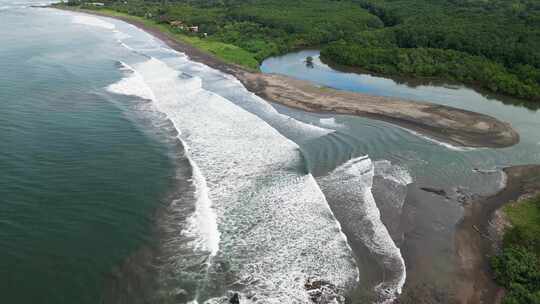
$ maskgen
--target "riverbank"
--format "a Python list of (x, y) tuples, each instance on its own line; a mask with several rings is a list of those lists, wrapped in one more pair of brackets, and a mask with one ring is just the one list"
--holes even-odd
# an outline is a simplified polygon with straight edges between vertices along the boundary
[(507, 176), (507, 183), (505, 188), (495, 195), (466, 204), (464, 208), (464, 217), (458, 227), (455, 240), (456, 248), (456, 257), (460, 268), (455, 286), (458, 303), (498, 303), (501, 299), (503, 293), (502, 288), (495, 284), (489, 264), (489, 257), (495, 253), (494, 242), (500, 241), (500, 237), (495, 237), (491, 230), (503, 231), (498, 227), (493, 226), (501, 223), (497, 214), (504, 205), (528, 195), (540, 191), (540, 166), (536, 165), (510, 167), (503, 170)]
[(150, 25), (141, 18), (136, 18), (126, 15), (112, 14), (107, 11), (84, 10), (67, 7), (56, 7), (61, 9), (65, 9), (118, 19), (136, 26), (155, 36), (172, 48), (188, 55), (191, 59), (236, 77), (250, 91), (267, 100), (305, 111), (334, 113), (366, 117), (391, 123), (456, 146), (501, 148), (511, 146), (519, 142), (519, 134), (508, 124), (486, 115), (444, 106), (385, 97), (341, 91), (325, 87), (317, 86), (309, 82), (295, 79), (281, 75), (267, 74), (252, 71), (238, 65), (226, 62), (209, 53), (176, 38), (170, 33), (157, 26)]

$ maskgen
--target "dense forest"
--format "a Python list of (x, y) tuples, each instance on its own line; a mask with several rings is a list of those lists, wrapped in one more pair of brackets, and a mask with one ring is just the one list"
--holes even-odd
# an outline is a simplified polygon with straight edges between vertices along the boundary
[[(198, 0), (152, 1), (139, 0), (117, 1), (106, 0), (105, 8), (166, 24), (171, 21), (180, 20), (191, 25), (198, 25), (201, 33), (206, 33), (205, 39), (233, 46), (250, 58), (236, 61), (254, 67), (267, 57), (306, 47), (318, 47), (322, 49), (321, 55), (324, 60), (350, 66), (356, 66), (366, 70), (391, 75), (436, 78), (481, 86), (489, 90), (536, 101), (540, 101), (540, 0), (300, 0), (296, 1), (278, 0)], [(85, 5), (85, 0), (69, 0), (71, 5)]]
[(507, 292), (502, 304), (520, 304), (524, 303), (533, 304), (540, 304), (540, 196), (528, 200), (507, 206), (503, 209), (513, 226), (504, 234), (503, 247), (502, 252), (497, 256), (493, 257), (491, 262), (496, 278), (497, 282), (506, 288)]
[(343, 41), (338, 41), (323, 49), (322, 57), (341, 64), (356, 66), (382, 73), (449, 79), (482, 86), (489, 90), (538, 101), (540, 96), (540, 1), (532, 0), (515, 0), (511, 1), (495, 0), (437, 0), (429, 1), (407, 0), (356, 0), (362, 7), (379, 17), (385, 26), (374, 31), (364, 31)]

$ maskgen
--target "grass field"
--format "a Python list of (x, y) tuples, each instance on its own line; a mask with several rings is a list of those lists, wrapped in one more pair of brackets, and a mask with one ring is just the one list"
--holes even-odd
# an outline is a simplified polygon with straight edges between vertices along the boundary
[(527, 230), (534, 234), (540, 235), (540, 196), (519, 203), (507, 205), (504, 209), (504, 211), (511, 223), (515, 227), (519, 227)]

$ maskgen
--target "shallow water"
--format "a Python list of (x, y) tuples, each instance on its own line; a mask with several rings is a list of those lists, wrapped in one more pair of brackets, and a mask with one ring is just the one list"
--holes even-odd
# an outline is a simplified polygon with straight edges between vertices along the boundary
[[(76, 108), (66, 116), (74, 123), (80, 122), (93, 139), (103, 140), (98, 151), (78, 150), (79, 141), (73, 141), (66, 151), (57, 149), (55, 136), (43, 141), (62, 163), (70, 151), (78, 151), (81, 157), (106, 157), (111, 163), (88, 162), (97, 173), (93, 173), (83, 166), (77, 170), (81, 175), (76, 193), (82, 197), (93, 197), (87, 191), (93, 178), (105, 178), (107, 187), (119, 189), (115, 200), (101, 204), (81, 201), (88, 209), (80, 214), (91, 219), (97, 217), (106, 225), (117, 222), (131, 232), (118, 241), (116, 233), (95, 229), (100, 234), (76, 235), (77, 243), (61, 240), (53, 246), (60, 261), (75, 259), (70, 269), (80, 285), (74, 288), (69, 280), (47, 280), (43, 287), (33, 280), (26, 280), (19, 287), (27, 291), (28, 299), (17, 297), (21, 289), (5, 289), (4, 296), (18, 303), (29, 303), (36, 293), (45, 296), (52, 294), (51, 303), (92, 303), (185, 302), (193, 300), (211, 303), (227, 302), (228, 290), (237, 291), (254, 302), (279, 303), (293, 299), (301, 304), (311, 301), (303, 285), (312, 280), (325, 280), (333, 285), (326, 292), (328, 297), (339, 297), (357, 284), (358, 272), (351, 249), (314, 177), (307, 170), (305, 160), (298, 144), (329, 134), (332, 129), (311, 126), (280, 114), (267, 103), (244, 89), (235, 79), (190, 60), (133, 26), (116, 20), (54, 10), (17, 7), (4, 10), (7, 34), (2, 37), (10, 46), (7, 52), (15, 74), (26, 60), (19, 57), (21, 50), (36, 51), (36, 59), (28, 69), (53, 67), (45, 71), (47, 91), (40, 91), (37, 83), (6, 76), (2, 83), (18, 82), (26, 86), (12, 96), (37, 94), (44, 95), (45, 110), (30, 102), (14, 110), (5, 119), (6, 129), (14, 127), (26, 111), (43, 111), (42, 118), (60, 121), (55, 115), (60, 111), (52, 91), (70, 95), (68, 105)], [(143, 139), (129, 146), (112, 144), (118, 140), (86, 120), (99, 124), (107, 117), (124, 127), (136, 130)], [(70, 256), (70, 248), (80, 250), (87, 247), (79, 245), (91, 237), (108, 240), (114, 246), (100, 245), (85, 254), (93, 256), (91, 261)], [(43, 208), (70, 223), (55, 231), (60, 240), (79, 224), (80, 220)], [(29, 228), (47, 232), (50, 224), (29, 215)], [(36, 256), (41, 254), (37, 239), (23, 238)], [(13, 243), (12, 259), (18, 259), (25, 249)], [(82, 96), (89, 90), (94, 97), (84, 110)], [(150, 156), (139, 154), (150, 149), (161, 162), (158, 166)], [(134, 218), (127, 218), (122, 203), (133, 208)], [(20, 273), (21, 277), (38, 270), (30, 264)], [(112, 147), (117, 147), (121, 161), (107, 153)], [(286, 137), (273, 127), (285, 125), (288, 132)], [(61, 130), (72, 137), (81, 135), (59, 125)], [(60, 178), (75, 180), (70, 172), (60, 172)], [(23, 195), (17, 188), (8, 188), (9, 195)], [(17, 222), (16, 210), (4, 220)], [(70, 195), (69, 188), (54, 191), (60, 195)], [(20, 187), (21, 180), (12, 180), (9, 187)], [(28, 204), (33, 208), (40, 209), (39, 199)], [(124, 170), (136, 170), (140, 176), (125, 174)], [(13, 167), (20, 167), (19, 159), (13, 156)], [(41, 238), (49, 240), (56, 236), (45, 233)], [(29, 135), (39, 134), (35, 127), (28, 130)], [(1, 265), (17, 265), (5, 258)], [(10, 278), (11, 269), (7, 278), (9, 286), (17, 283)], [(22, 27), (21, 22), (27, 19), (35, 21)], [(79, 86), (67, 86), (72, 81), (80, 81)], [(35, 148), (29, 145), (25, 150), (32, 154)], [(12, 205), (21, 204), (21, 198), (15, 198)], [(60, 298), (68, 287), (70, 296)], [(13, 231), (5, 230), (6, 237), (12, 237)], [(107, 178), (110, 171), (119, 180)], [(133, 160), (132, 153), (144, 158)], [(30, 177), (49, 177), (32, 173)], [(100, 212), (112, 212), (105, 218)], [(86, 284), (96, 288), (81, 289)], [(130, 137), (120, 133), (123, 141)], [(115, 186), (130, 185), (133, 189)], [(111, 129), (121, 133), (119, 126)], [(79, 301), (69, 297), (79, 295)], [(127, 198), (137, 196), (136, 202)]]
[[(504, 179), (499, 170), (505, 166), (540, 163), (540, 112), (515, 104), (515, 100), (488, 97), (470, 88), (454, 85), (426, 84), (410, 86), (403, 82), (372, 75), (337, 70), (320, 61), (318, 51), (308, 50), (266, 60), (262, 65), (262, 72), (288, 75), (338, 89), (377, 95), (432, 102), (487, 114), (508, 122), (520, 133), (521, 141), (518, 145), (503, 149), (465, 149), (442, 144), (392, 125), (363, 118), (341, 115), (316, 115), (276, 106), (281, 112), (317, 126), (332, 126), (338, 131), (331, 136), (301, 146), (315, 170), (321, 174), (353, 157), (366, 154), (375, 160), (383, 159), (405, 168), (413, 176), (414, 184), (410, 186), (401, 216), (396, 216), (395, 212), (388, 211), (388, 202), (396, 199), (383, 196), (384, 191), (373, 191), (377, 204), (382, 211), (383, 219), (386, 213), (394, 214), (392, 220), (385, 223), (391, 232), (397, 228), (400, 233), (391, 233), (404, 254), (408, 272), (408, 284), (413, 287), (426, 284), (440, 290), (448, 290), (454, 274), (453, 238), (455, 227), (462, 215), (462, 206), (456, 201), (460, 196), (483, 195), (492, 193), (504, 185)], [(420, 186), (445, 189), (451, 199), (446, 199), (421, 191)], [(315, 58), (313, 67), (306, 66), (305, 59), (308, 55)], [(473, 171), (477, 168), (484, 172)]]
[[(209, 251), (208, 272), (207, 277), (202, 279), (195, 295), (198, 301), (223, 297), (231, 284), (245, 293), (264, 299), (268, 303), (280, 303), (293, 299), (302, 303), (310, 302), (303, 292), (304, 284), (309, 277), (323, 278), (342, 288), (354, 284), (357, 274), (346, 239), (340, 233), (339, 226), (331, 214), (325, 199), (311, 174), (305, 175), (301, 156), (295, 144), (282, 136), (262, 120), (219, 95), (203, 89), (204, 76), (210, 69), (205, 67), (197, 74), (186, 75), (154, 57), (130, 67), (129, 81), (122, 81), (122, 90), (116, 89), (115, 93), (131, 94), (151, 98), (158, 111), (165, 113), (179, 131), (181, 138), (188, 150), (188, 155), (196, 172), (193, 177), (198, 180), (197, 191), (201, 193), (195, 217), (203, 217), (194, 221), (194, 236), (200, 238), (204, 246), (194, 246), (200, 250)], [(148, 94), (140, 94), (139, 88), (146, 88)], [(212, 231), (199, 231), (213, 226)], [(185, 65), (193, 64), (183, 58)], [(317, 230), (317, 234), (310, 233), (311, 229)]]
[(309, 302), (303, 286), (310, 279), (328, 280), (342, 292), (360, 285), (359, 292), (376, 290), (380, 302), (394, 298), (405, 278), (416, 285), (426, 281), (445, 288), (453, 272), (452, 236), (462, 211), (455, 199), (446, 200), (418, 190), (422, 186), (442, 187), (455, 197), (460, 186), (467, 195), (493, 193), (504, 179), (497, 169), (490, 173), (473, 172), (472, 168), (491, 169), (511, 164), (540, 162), (539, 113), (482, 99), (481, 95), (464, 88), (452, 89), (429, 86), (410, 89), (386, 79), (339, 73), (316, 61), (313, 69), (306, 70), (302, 60), (308, 53), (300, 53), (266, 61), (262, 69), (310, 79), (343, 88), (377, 88), (383, 92), (479, 109), (483, 103), (494, 102), (487, 113), (512, 122), (523, 138), (518, 146), (505, 149), (454, 150), (388, 124), (355, 117), (310, 114), (272, 105), (245, 90), (235, 78), (192, 61), (135, 27), (116, 20), (48, 9), (28, 9), (28, 4), (1, 1), (0, 63), (5, 73), (0, 74), (0, 138), (1, 181), (0, 232), (3, 247), (0, 270), (7, 283), (2, 285), (3, 298), (15, 303), (33, 303), (44, 298), (53, 303), (125, 303), (206, 301), (219, 304), (231, 289), (253, 302), (282, 303), (294, 299), (301, 303)]

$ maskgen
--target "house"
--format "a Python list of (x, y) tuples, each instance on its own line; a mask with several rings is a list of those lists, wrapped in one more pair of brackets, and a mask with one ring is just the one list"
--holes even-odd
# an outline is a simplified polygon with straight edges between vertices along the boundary
[(199, 31), (199, 27), (197, 26), (187, 26), (184, 22), (179, 20), (174, 20), (176, 21), (171, 21), (169, 22), (170, 26), (183, 30), (186, 30), (190, 32), (198, 33)]
[(184, 21), (175, 20), (177, 21), (170, 21), (169, 24), (173, 27), (175, 27), (183, 30), (185, 27), (184, 23), (182, 22)]
[(87, 4), (98, 7), (101, 7), (105, 5), (104, 3), (97, 2), (94, 2), (90, 3)]

